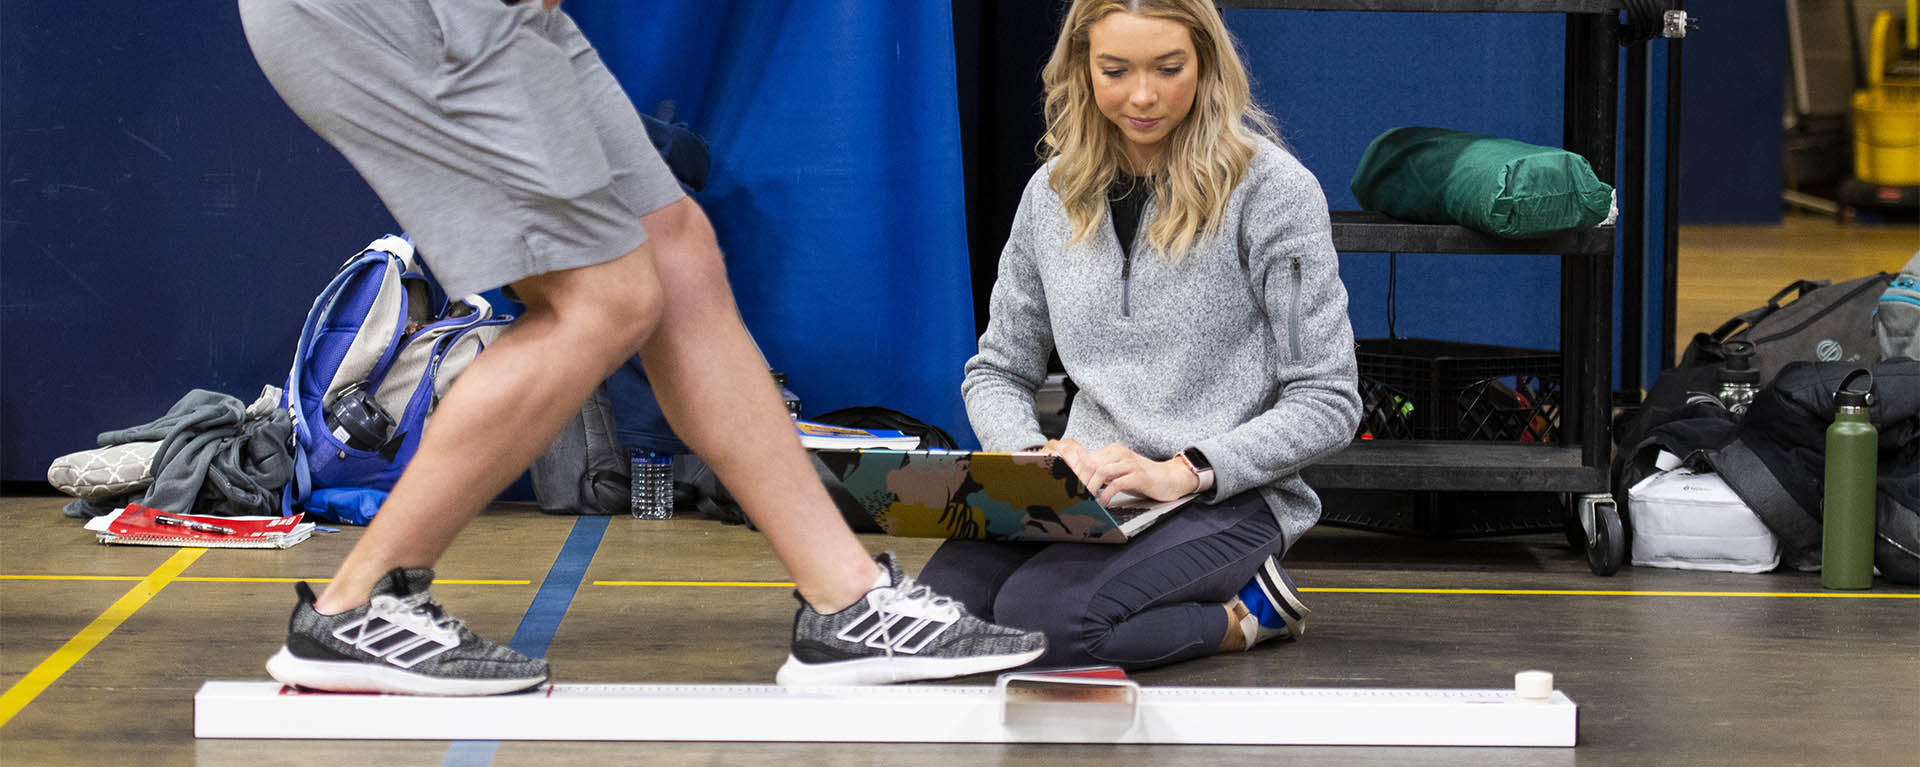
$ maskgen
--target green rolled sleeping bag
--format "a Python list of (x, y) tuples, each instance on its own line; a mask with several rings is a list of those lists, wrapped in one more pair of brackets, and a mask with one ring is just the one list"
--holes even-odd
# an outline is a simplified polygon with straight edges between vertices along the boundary
[(1401, 127), (1376, 136), (1362, 156), (1350, 187), (1361, 207), (1418, 223), (1454, 224), (1509, 238), (1532, 238), (1556, 232), (1591, 227), (1607, 219), (1611, 206), (1612, 187), (1598, 180), (1585, 158), (1563, 149), (1539, 146), (1508, 139), (1431, 127)]

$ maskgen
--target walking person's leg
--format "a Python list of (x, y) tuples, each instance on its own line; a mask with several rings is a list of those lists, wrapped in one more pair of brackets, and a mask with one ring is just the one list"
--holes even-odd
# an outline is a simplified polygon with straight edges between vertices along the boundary
[(640, 350), (648, 377), (676, 435), (705, 460), (769, 540), (809, 605), (833, 613), (853, 603), (872, 587), (880, 571), (845, 524), (801, 448), (790, 417), (738, 313), (715, 236), (702, 210), (689, 199), (684, 198), (640, 219), (660, 249), (654, 263), (666, 291), (665, 310), (657, 328)]
[[(885, 558), (877, 569), (819, 486), (737, 316), (710, 229), (691, 201), (647, 207), (672, 180), (647, 144), (631, 107), (607, 111), (610, 77), (586, 87), (575, 72), (581, 59), (534, 37), (555, 25), (528, 8), (310, 2), (286, 4), (242, 0), (243, 20), (262, 66), (295, 111), (350, 159), (428, 251), (443, 255), (441, 274), (451, 293), (471, 292), (508, 278), (528, 310), (450, 389), (402, 479), (321, 597), (301, 584), (287, 644), (268, 667), (286, 683), (342, 690), (478, 694), (518, 690), (545, 681), (547, 665), (475, 636), (427, 595), (432, 565), (475, 514), (542, 450), (600, 380), (643, 347), (670, 416), (734, 487), (796, 577), (802, 602), (783, 679), (822, 683), (880, 682), (979, 672), (1015, 665), (1038, 655), (1044, 638), (981, 623), (914, 583)], [(606, 142), (637, 136), (641, 145), (603, 153)], [(662, 235), (643, 244), (642, 214)], [(632, 120), (609, 129), (603, 119)], [(446, 60), (469, 59), (448, 72)]]
[(1003, 669), (1033, 660), (1045, 646), (1041, 634), (1003, 629), (965, 614), (956, 604), (907, 578), (888, 556), (877, 570), (834, 506), (806, 455), (760, 356), (741, 321), (712, 228), (698, 206), (684, 198), (641, 217), (656, 247), (653, 262), (663, 289), (664, 306), (659, 323), (640, 351), (653, 388), (675, 432), (709, 464), (760, 528), (795, 581), (801, 604), (796, 614), (790, 655), (776, 678), (783, 684), (857, 684), (945, 677)]
[(662, 301), (649, 243), (612, 262), (529, 277), (512, 285), (525, 310), (463, 373), (440, 402), (413, 458), (368, 528), (320, 596), (315, 608), (330, 615), (365, 602), (375, 581), (395, 567), (430, 567), (485, 504), (492, 500), (539, 455), (590, 394), (656, 327)]

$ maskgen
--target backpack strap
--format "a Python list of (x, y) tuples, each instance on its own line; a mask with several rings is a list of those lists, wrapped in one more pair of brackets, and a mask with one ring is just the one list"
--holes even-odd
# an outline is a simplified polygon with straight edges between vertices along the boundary
[(1767, 301), (1767, 314), (1780, 309), (1782, 300), (1790, 294), (1794, 294), (1794, 300), (1797, 300), (1813, 290), (1831, 285), (1831, 280), (1798, 280), (1779, 291)]
[(308, 314), (299, 337), (284, 396), (292, 419), (294, 443), (292, 453), (295, 471), (283, 497), (283, 512), (290, 513), (297, 506), (304, 505), (311, 495), (311, 469), (302, 446), (315, 444), (311, 424), (314, 418), (304, 410), (301, 382), (305, 365), (323, 318), (347, 283), (364, 268), (371, 265), (384, 266), (390, 256), (386, 252), (366, 250), (345, 264), (316, 298)]
[(1797, 280), (1773, 295), (1763, 306), (1738, 314), (1709, 333), (1696, 335), (1695, 342), (1717, 356), (1719, 346), (1743, 328), (1752, 327), (1768, 316), (1781, 309), (1783, 300), (1791, 294), (1796, 301), (1812, 291), (1832, 284), (1830, 280)]
[(1697, 461), (1719, 474), (1729, 487), (1780, 540), (1782, 561), (1789, 566), (1805, 571), (1818, 568), (1821, 550), (1822, 529), (1820, 520), (1814, 518), (1808, 510), (1801, 508), (1766, 463), (1743, 440), (1737, 439), (1720, 448), (1689, 456), (1689, 463)]

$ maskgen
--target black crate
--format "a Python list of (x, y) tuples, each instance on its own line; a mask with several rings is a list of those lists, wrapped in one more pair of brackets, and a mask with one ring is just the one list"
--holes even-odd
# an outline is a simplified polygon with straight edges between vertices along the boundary
[(1558, 439), (1561, 396), (1561, 355), (1557, 352), (1428, 339), (1361, 339), (1358, 344), (1359, 386), (1364, 408), (1358, 439), (1393, 439), (1550, 442)]

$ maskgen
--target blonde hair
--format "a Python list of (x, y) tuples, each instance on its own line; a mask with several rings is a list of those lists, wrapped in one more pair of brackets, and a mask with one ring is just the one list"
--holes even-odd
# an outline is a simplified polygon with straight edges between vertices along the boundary
[(1246, 173), (1261, 138), (1280, 144), (1271, 116), (1252, 102), (1250, 82), (1232, 39), (1211, 0), (1074, 0), (1044, 72), (1046, 132), (1041, 140), (1042, 161), (1057, 158), (1049, 183), (1063, 203), (1074, 230), (1074, 244), (1090, 235), (1107, 209), (1106, 193), (1121, 165), (1125, 138), (1094, 103), (1089, 58), (1089, 28), (1112, 13), (1122, 12), (1174, 21), (1188, 29), (1198, 61), (1198, 80), (1192, 111), (1167, 137), (1166, 163), (1155, 173), (1151, 184), (1158, 212), (1146, 231), (1148, 243), (1170, 261), (1179, 262), (1197, 240), (1218, 228), (1234, 188)]

